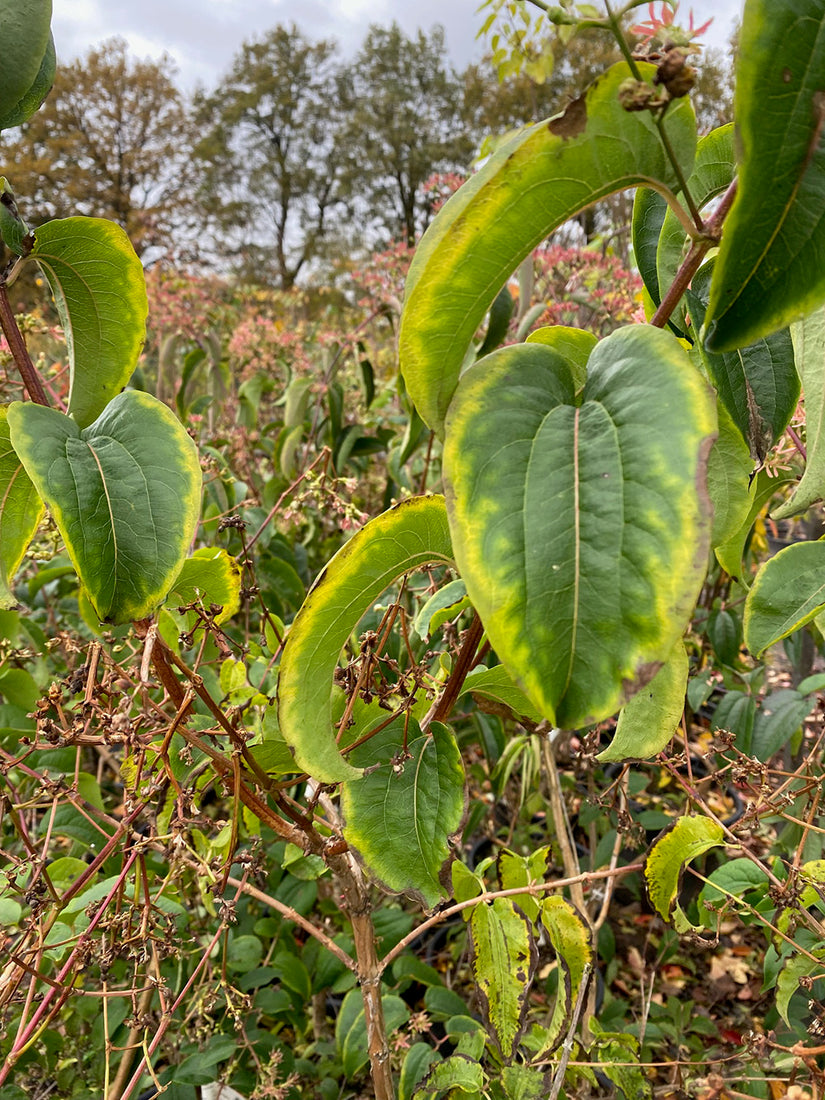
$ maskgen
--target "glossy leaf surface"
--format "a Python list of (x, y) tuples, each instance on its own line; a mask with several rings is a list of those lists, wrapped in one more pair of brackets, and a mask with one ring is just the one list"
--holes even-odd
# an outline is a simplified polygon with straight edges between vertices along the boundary
[(708, 464), (708, 491), (713, 508), (711, 544), (715, 550), (736, 536), (747, 519), (752, 504), (751, 479), (754, 469), (754, 463), (748, 446), (724, 406), (720, 404), (717, 409), (718, 425), (718, 437), (710, 453)]
[(404, 751), (404, 720), (402, 716), (351, 753), (350, 760), (355, 766), (369, 770), (359, 778), (344, 783), (341, 794), (345, 840), (360, 853), (371, 874), (394, 892), (419, 896), (430, 909), (447, 895), (440, 876), (451, 860), (450, 839), (461, 827), (465, 803), (463, 766), (455, 738), (447, 727), (435, 722), (425, 735), (413, 718), (408, 721)]
[(359, 773), (339, 753), (331, 718), (331, 694), (334, 671), (342, 650), (357, 623), (386, 587), (412, 569), (431, 563), (452, 564), (452, 550), (443, 497), (435, 496), (408, 499), (369, 522), (334, 556), (313, 586), (293, 622), (282, 656), (278, 693), (280, 732), (293, 750), (298, 767), (323, 782), (332, 783), (355, 778)]
[(13, 403), (8, 412), (11, 441), (27, 472), (52, 513), (70, 557), (101, 621), (117, 624), (148, 617), (163, 600), (181, 568), (198, 522), (202, 474), (195, 445), (168, 407), (146, 393), (129, 390), (115, 398), (93, 424), (82, 430), (72, 418), (40, 405)]
[(763, 564), (746, 599), (744, 626), (746, 646), (758, 658), (766, 649), (813, 619), (825, 606), (825, 541), (798, 542), (787, 547)]
[[(795, 410), (800, 394), (800, 383), (794, 360), (794, 350), (789, 329), (783, 329), (744, 347), (721, 354), (712, 354), (700, 346), (700, 351), (707, 370), (721, 400), (748, 445), (755, 462), (762, 463), (770, 449), (783, 433)], [(701, 324), (708, 291), (708, 283), (715, 265), (712, 259), (698, 273), (686, 297), (695, 325)]]
[(0, 608), (10, 608), (16, 604), (10, 585), (44, 513), (44, 505), (11, 444), (6, 408), (0, 405), (0, 485), (2, 489), (0, 500)]
[(416, 1042), (408, 1049), (401, 1069), (398, 1090), (399, 1100), (412, 1100), (416, 1087), (430, 1069), (434, 1063), (442, 1060), (440, 1054), (427, 1043), (423, 1042)]
[(124, 231), (113, 222), (103, 219), (75, 217), (47, 222), (36, 230), (32, 259), (37, 260), (50, 285), (65, 334), (71, 372), (68, 412), (83, 429), (97, 418), (109, 402), (129, 381), (144, 343), (148, 306), (142, 266)]
[(655, 306), (659, 306), (661, 299), (657, 266), (657, 254), (660, 234), (668, 209), (667, 202), (661, 194), (648, 188), (640, 187), (635, 192), (631, 228), (634, 257), (646, 289)]
[(41, 106), (52, 87), (56, 72), (56, 53), (53, 37), (50, 33), (48, 43), (35, 79), (26, 92), (10, 110), (4, 112), (0, 120), (0, 130), (16, 127), (27, 121)]
[(482, 903), (474, 906), (470, 926), (472, 949), (472, 965), (485, 1021), (505, 1060), (512, 1057), (524, 1024), (529, 988), (536, 962), (536, 950), (527, 917), (507, 898), (498, 898), (489, 903)]
[(706, 322), (707, 346), (716, 353), (744, 346), (783, 327), (815, 308), (825, 297), (825, 144), (821, 140), (825, 123), (825, 11), (820, 0), (751, 0), (745, 5), (737, 52), (735, 112), (740, 153), (738, 195), (725, 224)]
[(766, 471), (762, 470), (753, 481), (749, 488), (750, 506), (747, 516), (738, 531), (714, 548), (718, 562), (726, 572), (748, 588), (749, 579), (742, 567), (744, 549), (752, 526), (759, 514), (776, 494), (791, 483), (789, 479), (773, 478), (769, 477)]
[(709, 509), (702, 493), (707, 455), (716, 423), (710, 392), (673, 335), (645, 326), (630, 326), (604, 339), (591, 354), (585, 390), (576, 395), (568, 364), (546, 347), (525, 344), (500, 350), (463, 375), (448, 422), (444, 466), (456, 559), (473, 603), (503, 664), (544, 716), (559, 727), (578, 728), (607, 717), (668, 658), (689, 617), (705, 571), (710, 529)]
[(507, 708), (518, 717), (522, 717), (531, 722), (538, 723), (542, 717), (525, 693), (516, 685), (504, 666), (497, 665), (491, 668), (480, 667), (471, 671), (466, 678), (461, 690), (461, 695), (468, 693), (488, 699)]
[[(636, 184), (675, 185), (675, 177), (653, 122), (646, 113), (627, 113), (618, 101), (618, 87), (630, 74), (624, 62), (611, 68), (560, 115), (529, 128), (509, 141), (451, 198), (429, 228), (418, 247), (408, 277), (399, 340), (400, 363), (407, 389), (425, 423), (440, 434), (470, 341), (501, 286), (521, 261), (559, 225), (598, 199)], [(668, 135), (685, 172), (690, 173), (695, 149), (695, 119), (687, 100), (678, 100), (668, 117)], [(645, 75), (653, 75), (653, 66), (640, 65)]]
[(598, 342), (596, 336), (588, 331), (560, 325), (553, 325), (534, 330), (527, 338), (526, 343), (537, 343), (549, 347), (566, 360), (571, 367), (571, 374), (576, 390), (580, 389), (586, 381), (587, 363), (590, 355)]
[[(52, 5), (51, 0), (0, 0), (0, 35), (3, 45), (3, 63), (0, 69), (0, 119), (11, 116), (36, 81), (51, 40), (51, 28)], [(9, 126), (15, 123), (2, 123)]]
[(413, 628), (422, 640), (426, 641), (444, 622), (459, 615), (469, 604), (466, 594), (466, 587), (462, 580), (454, 580), (443, 586), (428, 599), (415, 617)]
[(608, 748), (598, 755), (599, 761), (622, 761), (630, 759), (649, 759), (664, 749), (673, 736), (683, 714), (689, 668), (688, 657), (683, 642), (679, 640), (670, 656), (651, 681), (629, 700), (620, 713), (614, 736)]
[(773, 511), (773, 518), (779, 519), (803, 513), (825, 495), (825, 308), (821, 308), (790, 328), (796, 366), (805, 396), (805, 443), (806, 455), (805, 468), (799, 483), (789, 499)]

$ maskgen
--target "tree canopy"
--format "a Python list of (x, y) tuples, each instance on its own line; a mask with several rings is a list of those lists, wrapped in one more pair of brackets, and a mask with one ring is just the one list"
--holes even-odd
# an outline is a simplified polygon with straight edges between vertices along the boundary
[[(370, 26), (356, 55), (348, 61), (332, 40), (314, 40), (296, 26), (277, 25), (260, 38), (243, 43), (226, 75), (189, 98), (179, 89), (172, 59), (138, 60), (122, 39), (110, 39), (60, 71), (46, 105), (19, 129), (5, 131), (0, 141), (6, 174), (31, 225), (77, 213), (108, 217), (123, 226), (145, 263), (162, 256), (179, 263), (194, 259), (251, 281), (288, 289), (341, 251), (352, 257), (399, 241), (411, 247), (430, 219), (433, 205), (423, 185), (436, 174), (469, 174), (486, 140), (557, 112), (619, 54), (616, 46), (585, 30), (566, 41), (543, 39), (542, 66), (510, 66), (499, 81), (494, 54), (459, 73), (451, 65), (442, 28), (409, 36), (397, 25)], [(720, 50), (702, 56), (694, 99), (702, 131), (718, 125), (731, 114), (730, 65)], [(591, 209), (580, 215), (587, 235), (627, 222), (626, 202), (619, 197), (596, 218)]]
[(448, 61), (443, 29), (435, 26), (429, 34), (419, 31), (413, 39), (406, 36), (396, 22), (389, 27), (371, 25), (360, 51), (342, 74), (341, 98), (345, 108), (344, 147), (347, 152), (347, 178), (356, 207), (366, 211), (368, 223), (380, 234), (412, 244), (426, 224), (427, 208), (420, 187), (434, 173), (467, 169), (473, 150), (474, 141), (465, 124), (461, 81)]
[(273, 280), (284, 289), (292, 286), (305, 265), (319, 254), (333, 212), (341, 201), (340, 113), (335, 92), (340, 63), (332, 41), (311, 42), (297, 28), (278, 25), (260, 40), (243, 43), (230, 71), (211, 95), (201, 96), (195, 104), (195, 116), (204, 135), (193, 151), (204, 167), (202, 188), (214, 226), (222, 236), (231, 262), (242, 273)]

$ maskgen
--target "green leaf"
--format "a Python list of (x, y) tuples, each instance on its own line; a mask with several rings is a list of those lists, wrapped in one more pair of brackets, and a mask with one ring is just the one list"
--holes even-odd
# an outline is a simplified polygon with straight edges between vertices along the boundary
[(792, 689), (782, 689), (773, 692), (764, 698), (756, 714), (749, 754), (766, 763), (788, 743), (810, 713), (814, 705), (812, 700)]
[(143, 346), (148, 306), (142, 266), (124, 231), (116, 224), (105, 219), (74, 217), (45, 223), (35, 231), (35, 245), (30, 257), (38, 262), (50, 285), (64, 330), (71, 372), (68, 412), (83, 429), (93, 422), (129, 381)]
[(280, 775), (294, 773), (298, 770), (293, 756), (281, 733), (277, 720), (277, 707), (272, 705), (265, 708), (262, 719), (262, 741), (251, 746), (249, 750), (260, 767), (269, 774)]
[[(459, 903), (481, 895), (484, 891), (484, 883), (482, 878), (477, 874), (471, 871), (457, 859), (452, 865), (451, 874), (453, 898)], [(464, 909), (463, 914), (464, 920), (469, 920), (471, 913), (471, 909)]]
[(526, 343), (537, 343), (551, 348), (566, 360), (571, 369), (571, 374), (576, 390), (582, 389), (586, 381), (587, 367), (588, 360), (598, 341), (594, 334), (584, 330), (558, 325), (552, 325), (535, 330), (527, 338)]
[(805, 397), (805, 441), (806, 453), (805, 470), (792, 496), (771, 513), (776, 520), (803, 513), (814, 503), (823, 499), (825, 491), (825, 309), (820, 309), (790, 327), (795, 360)]
[(764, 470), (760, 472), (749, 489), (750, 507), (747, 517), (737, 532), (715, 547), (716, 557), (722, 568), (737, 581), (747, 587), (749, 578), (745, 576), (742, 567), (742, 561), (745, 545), (754, 522), (774, 495), (790, 484), (789, 479), (771, 478)]
[[(22, 915), (22, 906), (17, 902), (10, 898), (0, 897), (0, 926), (7, 934), (11, 927), (17, 925)], [(27, 1100), (23, 1094), (23, 1100)]]
[(0, 406), (0, 484), (3, 488), (0, 500), (0, 608), (11, 608), (17, 603), (11, 589), (11, 583), (45, 511), (43, 504), (11, 443), (6, 407)]
[(455, 1100), (460, 1100), (464, 1096), (470, 1097), (474, 1100), (481, 1095), (485, 1080), (485, 1075), (478, 1061), (460, 1054), (454, 1054), (448, 1058), (436, 1063), (413, 1094), (413, 1100), (423, 1100), (446, 1092), (451, 1089), (456, 1091), (449, 1094)]
[(645, 286), (654, 304), (658, 306), (662, 302), (657, 268), (657, 253), (660, 234), (668, 209), (667, 202), (659, 193), (648, 188), (640, 187), (636, 190), (634, 200), (631, 231), (634, 258)]
[(466, 594), (466, 587), (462, 580), (454, 580), (437, 590), (426, 602), (416, 616), (413, 627), (416, 632), (422, 640), (426, 641), (443, 622), (454, 617), (469, 604)]
[(787, 547), (765, 562), (758, 572), (746, 601), (744, 624), (745, 644), (757, 659), (772, 645), (791, 634), (815, 617), (825, 606), (825, 541), (799, 542)]
[(263, 955), (263, 943), (256, 935), (244, 935), (234, 936), (230, 939), (226, 954), (226, 964), (229, 969), (242, 973), (247, 973), (260, 965)]
[(646, 1076), (645, 1071), (638, 1063), (640, 1055), (640, 1042), (635, 1036), (624, 1033), (614, 1033), (603, 1031), (597, 1020), (593, 1019), (589, 1023), (593, 1036), (590, 1057), (597, 1056), (599, 1069), (618, 1090), (622, 1096), (636, 1100), (649, 1100), (652, 1095), (651, 1083)]
[(800, 988), (800, 980), (822, 970), (824, 964), (815, 962), (805, 955), (798, 954), (790, 956), (780, 972), (776, 985), (777, 992), (776, 999), (776, 1009), (786, 1025), (790, 1027), (789, 1010), (791, 997)]
[[(721, 906), (729, 900), (743, 899), (746, 893), (754, 891), (764, 894), (769, 882), (765, 871), (748, 858), (739, 858), (723, 864), (711, 872), (700, 893), (699, 906), (701, 912), (705, 901), (715, 906)], [(709, 921), (716, 921), (712, 915)], [(750, 898), (751, 905), (754, 899)]]
[(489, 699), (506, 707), (517, 717), (523, 717), (533, 723), (541, 722), (541, 716), (525, 693), (516, 685), (504, 666), (498, 665), (491, 668), (476, 668), (470, 672), (463, 683), (459, 697), (468, 693)]
[[(344, 1002), (352, 1001), (351, 1013), (355, 1012), (351, 1023), (345, 1030), (339, 1026), (342, 1020), (349, 1020), (349, 1014), (340, 1013), (336, 1026), (336, 1036), (346, 1077), (351, 1079), (369, 1063), (368, 1040), (361, 990), (351, 990)], [(401, 1027), (409, 1018), (409, 1009), (403, 1000), (395, 995), (385, 994), (381, 997), (386, 1030), (390, 1036)]]
[[(525, 887), (531, 884), (544, 882), (547, 877), (550, 852), (549, 845), (537, 849), (527, 856), (504, 849), (498, 859), (498, 870), (501, 889), (507, 890)], [(519, 907), (531, 921), (537, 920), (540, 912), (540, 901), (526, 892), (518, 901)]]
[[(653, 121), (646, 113), (627, 113), (618, 102), (618, 87), (630, 74), (625, 63), (616, 64), (560, 115), (531, 127), (504, 143), (480, 170), (452, 196), (425, 233), (409, 271), (399, 338), (399, 356), (407, 389), (424, 421), (440, 434), (469, 344), (498, 290), (525, 257), (559, 225), (598, 199), (637, 184), (675, 186), (676, 179)], [(672, 106), (667, 125), (669, 138), (685, 172), (690, 173), (695, 149), (695, 119), (685, 98)], [(653, 66), (639, 65), (644, 75), (653, 76)]]
[(0, 122), (0, 130), (16, 127), (27, 121), (40, 107), (52, 88), (56, 72), (56, 53), (53, 37), (51, 33), (35, 79), (29, 88), (14, 107), (6, 111), (4, 107), (0, 107), (3, 112)]
[(535, 944), (527, 917), (507, 898), (498, 898), (489, 903), (482, 903), (474, 907), (470, 925), (472, 949), (472, 964), (483, 1015), (489, 1030), (506, 1061), (512, 1060), (523, 1027), (529, 989), (537, 959)]
[(712, 722), (713, 731), (723, 729), (735, 734), (738, 749), (746, 753), (750, 751), (756, 714), (755, 700), (747, 693), (733, 690), (726, 693), (715, 709)]
[(411, 1100), (417, 1087), (434, 1063), (441, 1061), (441, 1055), (428, 1044), (423, 1042), (417, 1042), (412, 1045), (405, 1055), (400, 1075), (399, 1086), (399, 1100)]
[(13, 193), (6, 178), (0, 175), (0, 236), (9, 250), (17, 256), (22, 256), (31, 243), (28, 239), (28, 228), (21, 217)]
[(166, 602), (173, 606), (200, 603), (207, 610), (214, 605), (223, 608), (213, 620), (218, 626), (230, 618), (239, 610), (242, 570), (236, 559), (222, 548), (200, 548), (187, 558), (173, 584)]
[(749, 448), (740, 432), (733, 422), (724, 405), (720, 403), (717, 408), (718, 422), (718, 437), (709, 455), (707, 478), (708, 492), (713, 508), (713, 520), (711, 536), (711, 544), (718, 557), (719, 548), (726, 544), (737, 535), (748, 517), (752, 503), (751, 482), (753, 463)]
[(88, 863), (78, 858), (70, 856), (62, 856), (50, 863), (47, 868), (49, 880), (60, 895), (64, 892), (82, 875), (88, 871)]
[(630, 699), (620, 713), (615, 733), (610, 745), (596, 757), (601, 761), (623, 761), (629, 759), (649, 759), (662, 751), (671, 739), (682, 717), (690, 663), (681, 638), (676, 644), (671, 655), (649, 683)]
[[(3, 43), (3, 64), (0, 68), (0, 120), (10, 117), (35, 83), (51, 40), (51, 28), (52, 5), (51, 0), (0, 0), (0, 37)], [(12, 125), (3, 121), (3, 126)]]
[(332, 725), (330, 700), (334, 671), (344, 645), (362, 617), (386, 587), (412, 569), (431, 563), (452, 564), (452, 552), (443, 497), (434, 496), (407, 499), (366, 524), (332, 559), (314, 585), (295, 618), (283, 652), (278, 691), (279, 722), (282, 735), (292, 749), (299, 769), (328, 784), (354, 778), (359, 773), (339, 754)]
[(351, 753), (352, 764), (367, 771), (359, 778), (344, 783), (341, 795), (345, 839), (359, 852), (372, 875), (392, 891), (421, 897), (430, 909), (449, 893), (442, 884), (442, 875), (452, 859), (449, 840), (460, 828), (465, 806), (464, 775), (460, 752), (449, 728), (435, 722), (426, 736), (413, 718), (406, 724), (406, 748), (404, 752), (405, 721), (402, 716)]
[(505, 285), (501, 289), (494, 300), (489, 311), (489, 318), (484, 340), (477, 352), (477, 357), (481, 358), (503, 343), (507, 335), (508, 329), (516, 304), (510, 292), (509, 287)]
[(456, 559), (470, 595), (501, 661), (545, 717), (561, 728), (579, 728), (612, 715), (632, 691), (652, 678), (683, 632), (705, 574), (710, 528), (709, 511), (702, 492), (706, 460), (715, 427), (715, 412), (708, 389), (673, 335), (647, 326), (629, 326), (607, 337), (592, 351), (584, 392), (576, 395), (568, 364), (546, 346), (523, 345), (500, 349), (464, 374), (451, 409), (444, 452), (444, 471)]
[(501, 1081), (507, 1100), (545, 1100), (547, 1095), (546, 1076), (542, 1071), (520, 1063), (514, 1063), (510, 1065), (502, 1067)]
[[(751, 455), (761, 465), (770, 449), (785, 430), (795, 410), (800, 395), (800, 383), (794, 360), (794, 351), (790, 331), (786, 329), (726, 354), (712, 354), (700, 346), (699, 352), (719, 396), (749, 447)], [(711, 259), (694, 278), (691, 290), (686, 295), (695, 324), (701, 323), (708, 292), (708, 281), (714, 269), (715, 261)]]
[(590, 930), (582, 916), (572, 904), (558, 894), (544, 899), (541, 906), (541, 919), (552, 947), (556, 954), (560, 969), (559, 983), (552, 1017), (546, 1029), (545, 1045), (541, 1054), (543, 1059), (561, 1044), (569, 1028), (582, 985), (587, 980), (592, 963), (593, 953)]
[(825, 120), (825, 93), (821, 82), (825, 66), (825, 13), (820, 0), (797, 0), (780, 3), (775, 0), (751, 0), (745, 5), (737, 55), (734, 107), (739, 151), (738, 194), (726, 221), (705, 324), (707, 346), (717, 353), (741, 347), (783, 327), (817, 307), (825, 297), (825, 271), (821, 259), (825, 245), (825, 220), (822, 215), (825, 186), (825, 144), (820, 141)]
[(678, 927), (683, 931), (687, 921), (676, 901), (685, 866), (698, 856), (712, 848), (722, 846), (725, 829), (712, 819), (696, 816), (686, 816), (680, 818), (656, 839), (645, 860), (644, 879), (651, 905), (665, 921), (676, 918)]
[(142, 392), (128, 391), (116, 397), (94, 423), (82, 431), (74, 420), (52, 409), (30, 403), (13, 403), (7, 411), (12, 443), (27, 472), (52, 513), (70, 557), (101, 621), (117, 624), (148, 617), (162, 601), (181, 568), (198, 521), (201, 487), (201, 471), (196, 447), (173, 413), (163, 403)]

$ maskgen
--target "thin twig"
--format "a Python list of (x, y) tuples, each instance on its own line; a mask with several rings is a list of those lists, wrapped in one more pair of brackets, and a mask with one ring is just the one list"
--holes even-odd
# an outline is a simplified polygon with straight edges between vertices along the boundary
[(588, 882), (611, 878), (641, 871), (645, 865), (640, 862), (609, 870), (588, 872), (574, 877), (503, 890), (486, 892), (475, 897), (455, 904), (439, 911), (406, 936), (381, 959), (382, 970), (386, 969), (405, 949), (427, 930), (472, 906), (499, 898), (539, 894), (572, 886), (580, 882)]

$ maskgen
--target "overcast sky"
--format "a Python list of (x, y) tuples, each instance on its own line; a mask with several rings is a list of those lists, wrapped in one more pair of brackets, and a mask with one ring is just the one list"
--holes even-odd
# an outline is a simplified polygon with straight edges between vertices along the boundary
[[(115, 34), (125, 38), (136, 55), (143, 57), (170, 54), (179, 68), (181, 83), (189, 89), (200, 83), (210, 88), (227, 70), (242, 41), (260, 35), (276, 24), (295, 22), (310, 38), (335, 38), (347, 55), (358, 48), (370, 23), (390, 24), (395, 19), (408, 34), (419, 28), (430, 29), (436, 22), (445, 26), (451, 57), (458, 68), (479, 56), (480, 46), (474, 39), (483, 17), (477, 11), (479, 0), (279, 0), (54, 0), (53, 28), (59, 60), (69, 60), (84, 53), (91, 46)], [(741, 0), (694, 0), (692, 6), (683, 0), (680, 21), (685, 22), (692, 7), (696, 26), (712, 16), (716, 17), (705, 39), (708, 44), (724, 45), (741, 7)], [(647, 5), (638, 10), (640, 21), (647, 18)]]

